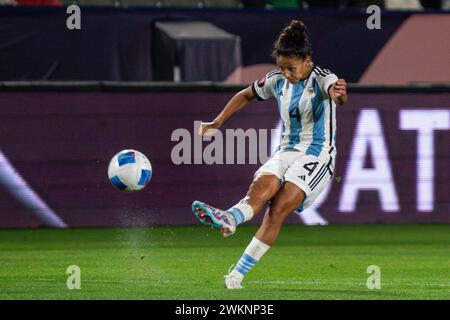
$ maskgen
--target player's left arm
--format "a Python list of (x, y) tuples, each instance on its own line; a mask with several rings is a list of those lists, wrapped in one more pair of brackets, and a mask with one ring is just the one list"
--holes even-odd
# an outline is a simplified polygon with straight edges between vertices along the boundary
[(331, 85), (328, 90), (328, 94), (337, 105), (342, 105), (346, 103), (348, 98), (347, 93), (347, 84), (345, 80), (343, 79), (339, 79)]

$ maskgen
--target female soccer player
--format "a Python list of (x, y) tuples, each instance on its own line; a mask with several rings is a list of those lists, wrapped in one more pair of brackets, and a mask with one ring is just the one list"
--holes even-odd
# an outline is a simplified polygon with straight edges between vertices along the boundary
[(346, 82), (328, 70), (314, 65), (312, 61), (312, 51), (306, 28), (302, 21), (292, 20), (280, 34), (275, 42), (272, 55), (280, 69), (268, 73), (262, 78), (238, 93), (229, 101), (223, 110), (212, 122), (202, 123), (199, 134), (209, 134), (220, 128), (231, 116), (242, 109), (253, 99), (264, 100), (276, 98), (283, 126), (280, 146), (271, 158), (257, 170), (246, 196), (237, 204), (225, 211), (213, 207), (199, 201), (194, 201), (192, 209), (197, 218), (204, 224), (220, 230), (225, 237), (234, 234), (237, 226), (251, 219), (259, 213), (265, 204), (269, 204), (262, 223), (258, 230), (235, 267), (225, 278), (225, 287), (231, 289), (242, 288), (243, 278), (275, 241), (286, 218), (295, 211), (301, 211), (309, 207), (332, 179), (336, 156), (335, 138), (336, 118), (336, 105), (343, 105), (347, 101)]

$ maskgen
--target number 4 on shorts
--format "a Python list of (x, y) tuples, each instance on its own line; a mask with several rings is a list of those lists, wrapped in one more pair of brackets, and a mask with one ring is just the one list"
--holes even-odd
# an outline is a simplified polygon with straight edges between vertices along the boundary
[(311, 176), (311, 175), (314, 171), (319, 163), (320, 162), (312, 162), (305, 164), (303, 167), (309, 172), (308, 175)]

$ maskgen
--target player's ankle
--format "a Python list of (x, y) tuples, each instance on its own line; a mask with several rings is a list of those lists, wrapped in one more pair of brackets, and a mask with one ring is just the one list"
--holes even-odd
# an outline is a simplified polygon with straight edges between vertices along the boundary
[(230, 272), (230, 276), (231, 275), (236, 278), (242, 281), (244, 277), (244, 275), (235, 269), (234, 269)]
[(237, 220), (235, 216), (232, 212), (226, 211), (225, 210), (225, 215), (228, 217), (231, 224), (236, 227), (238, 226), (238, 224)]
[(231, 214), (235, 219), (236, 223), (236, 225), (238, 225), (250, 220), (253, 216), (254, 214), (253, 209), (249, 204), (243, 203), (239, 203), (227, 210), (227, 212)]

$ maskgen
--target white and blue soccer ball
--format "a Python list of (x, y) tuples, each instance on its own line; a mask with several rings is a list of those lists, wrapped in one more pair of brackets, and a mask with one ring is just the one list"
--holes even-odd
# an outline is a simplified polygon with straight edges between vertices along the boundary
[(150, 182), (152, 175), (152, 167), (150, 162), (146, 156), (138, 151), (129, 149), (121, 151), (114, 156), (111, 160), (108, 167), (108, 176), (109, 180), (114, 187), (120, 191), (131, 192), (138, 191), (144, 188)]

